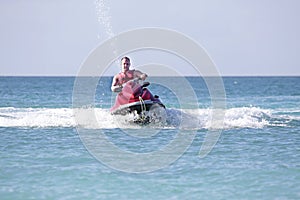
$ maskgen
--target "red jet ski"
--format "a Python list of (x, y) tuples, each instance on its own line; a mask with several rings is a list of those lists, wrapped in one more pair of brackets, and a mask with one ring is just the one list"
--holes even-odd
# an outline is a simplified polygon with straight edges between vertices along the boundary
[[(151, 92), (147, 88), (150, 84), (149, 82), (145, 82), (141, 85), (138, 80), (134, 78), (134, 80), (129, 81), (122, 86), (119, 91), (120, 91), (116, 98), (115, 104), (111, 109), (111, 114), (116, 115), (126, 115), (132, 112), (135, 116), (134, 121), (136, 123), (150, 123), (152, 120), (150, 115), (154, 113), (150, 111), (155, 111), (159, 110), (160, 114), (162, 108), (165, 113), (165, 107), (163, 103), (162, 103), (157, 95), (153, 96)], [(154, 114), (157, 115), (157, 112)]]

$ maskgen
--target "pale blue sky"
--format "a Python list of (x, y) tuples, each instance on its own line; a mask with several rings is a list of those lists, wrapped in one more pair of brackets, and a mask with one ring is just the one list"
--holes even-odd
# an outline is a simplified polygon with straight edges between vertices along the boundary
[[(131, 0), (125, 1), (109, 0), (102, 0), (105, 4), (100, 14), (95, 0), (0, 0), (0, 7), (0, 70), (0, 75), (76, 75), (82, 63), (93, 49), (99, 45), (111, 35), (138, 28), (147, 27), (160, 27), (174, 30), (186, 35), (194, 40), (204, 48), (215, 63), (221, 75), (300, 75), (300, 39), (300, 1), (294, 0), (204, 0), (183, 1), (175, 0), (169, 1), (155, 0), (149, 1)], [(135, 56), (136, 64), (143, 64), (144, 56), (140, 53)], [(98, 21), (99, 16), (107, 19), (106, 26)], [(178, 65), (174, 67), (185, 67)]]

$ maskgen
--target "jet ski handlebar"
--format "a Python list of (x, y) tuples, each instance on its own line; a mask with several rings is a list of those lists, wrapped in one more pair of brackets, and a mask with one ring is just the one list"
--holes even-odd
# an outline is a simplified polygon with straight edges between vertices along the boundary
[(143, 88), (148, 86), (151, 84), (148, 82), (142, 82), (144, 83), (140, 84), (140, 81), (143, 80), (138, 77), (137, 77), (133, 79), (129, 81), (128, 81), (125, 83), (121, 85), (112, 86), (111, 89), (113, 92), (117, 92), (118, 93), (122, 91), (123, 87), (125, 87), (125, 85), (131, 82), (134, 83), (142, 85), (140, 86)]

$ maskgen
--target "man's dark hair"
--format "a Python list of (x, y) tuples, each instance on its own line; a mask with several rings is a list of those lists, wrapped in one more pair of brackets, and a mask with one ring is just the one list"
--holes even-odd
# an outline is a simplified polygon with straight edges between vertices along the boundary
[(123, 59), (124, 59), (130, 62), (130, 58), (126, 56), (124, 56), (123, 58), (122, 56), (121, 63)]

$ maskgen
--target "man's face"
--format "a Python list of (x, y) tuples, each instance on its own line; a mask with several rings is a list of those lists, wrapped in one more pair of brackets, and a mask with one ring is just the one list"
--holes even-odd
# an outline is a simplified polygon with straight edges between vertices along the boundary
[(121, 62), (122, 70), (122, 72), (125, 72), (129, 70), (130, 65), (130, 61), (129, 61), (125, 59), (124, 58)]

